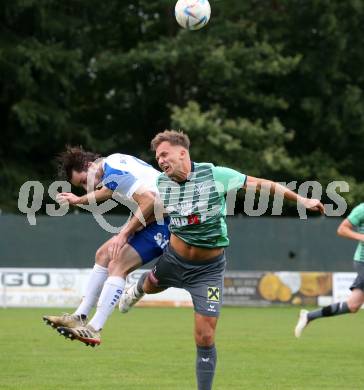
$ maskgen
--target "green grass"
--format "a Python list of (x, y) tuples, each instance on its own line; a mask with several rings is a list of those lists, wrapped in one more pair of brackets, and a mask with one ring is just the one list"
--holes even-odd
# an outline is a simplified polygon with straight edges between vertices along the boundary
[[(175, 309), (137, 308), (127, 315), (113, 314), (103, 332), (103, 341), (100, 347), (92, 349), (76, 341), (66, 340), (50, 327), (45, 326), (41, 320), (42, 314), (55, 314), (60, 310), (34, 309), (0, 309), (0, 389), (56, 389), (60, 389), (195, 390), (194, 370), (195, 350), (193, 339), (193, 309)], [(217, 336), (218, 362), (214, 385), (214, 390), (280, 390), (284, 389), (297, 390), (331, 389), (350, 390), (363, 389), (364, 373), (363, 367), (364, 353), (364, 341), (361, 337), (364, 327), (364, 313), (319, 320), (309, 326), (300, 340), (293, 338), (293, 331), (299, 308), (224, 308), (218, 326)]]

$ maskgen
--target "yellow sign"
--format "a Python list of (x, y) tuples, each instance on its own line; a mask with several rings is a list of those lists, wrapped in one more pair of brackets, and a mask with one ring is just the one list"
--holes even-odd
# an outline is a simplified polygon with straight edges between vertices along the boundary
[(220, 302), (219, 301), (219, 292), (220, 292), (218, 287), (208, 287), (207, 292), (207, 297), (208, 301)]

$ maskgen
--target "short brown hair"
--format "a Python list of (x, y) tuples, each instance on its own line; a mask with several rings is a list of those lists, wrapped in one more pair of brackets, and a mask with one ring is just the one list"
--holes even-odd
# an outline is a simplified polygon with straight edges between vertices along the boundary
[(183, 133), (183, 131), (170, 130), (166, 130), (164, 131), (159, 133), (152, 139), (151, 144), (151, 151), (155, 151), (159, 145), (163, 142), (169, 142), (172, 146), (178, 145), (182, 146), (188, 150), (189, 150), (190, 144), (190, 140), (187, 134)]
[(85, 151), (82, 146), (71, 146), (67, 145), (65, 151), (56, 156), (56, 160), (58, 164), (58, 176), (62, 179), (67, 180), (71, 180), (72, 176), (72, 171), (81, 172), (87, 170), (88, 163), (93, 162), (101, 156), (96, 153)]

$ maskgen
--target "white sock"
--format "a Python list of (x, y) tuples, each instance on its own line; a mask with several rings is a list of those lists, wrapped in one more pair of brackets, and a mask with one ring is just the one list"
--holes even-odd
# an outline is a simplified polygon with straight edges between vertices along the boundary
[(82, 299), (81, 303), (74, 313), (74, 314), (79, 315), (88, 315), (91, 310), (96, 304), (102, 290), (104, 284), (108, 276), (108, 269), (102, 266), (95, 264), (92, 271), (90, 276), (86, 287), (85, 294)]
[(102, 290), (97, 306), (97, 310), (95, 314), (91, 320), (88, 324), (90, 325), (97, 331), (103, 328), (103, 326), (107, 319), (112, 313), (116, 305), (120, 298), (125, 285), (125, 279), (121, 277), (117, 276), (110, 276), (106, 281)]

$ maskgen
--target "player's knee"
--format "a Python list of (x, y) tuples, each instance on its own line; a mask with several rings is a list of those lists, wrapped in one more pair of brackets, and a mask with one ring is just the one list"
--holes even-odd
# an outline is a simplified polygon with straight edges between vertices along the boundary
[(111, 274), (115, 273), (116, 269), (116, 265), (117, 265), (115, 261), (116, 260), (111, 260), (108, 264), (108, 270), (110, 275), (113, 275)]
[(214, 344), (214, 339), (213, 335), (207, 334), (201, 334), (197, 336), (196, 337), (196, 344), (199, 346), (210, 346)]
[(161, 291), (160, 287), (159, 289), (158, 286), (158, 282), (155, 278), (152, 272), (150, 272), (144, 280), (143, 285), (143, 289), (146, 294), (152, 294)]
[(95, 259), (97, 264), (102, 265), (100, 266), (108, 267), (109, 262), (109, 258), (107, 250), (103, 247), (100, 247), (96, 252)]
[(355, 313), (358, 312), (362, 305), (362, 302), (352, 302), (348, 301), (348, 303), (347, 301), (348, 307), (351, 313)]
[(202, 328), (196, 329), (195, 334), (195, 340), (197, 345), (200, 346), (210, 346), (214, 344), (214, 331), (208, 327), (204, 328)]
[(121, 276), (121, 277), (126, 278), (129, 273), (135, 269), (135, 267), (133, 267), (119, 260), (111, 260), (108, 265), (108, 270), (110, 275), (114, 275)]

